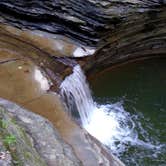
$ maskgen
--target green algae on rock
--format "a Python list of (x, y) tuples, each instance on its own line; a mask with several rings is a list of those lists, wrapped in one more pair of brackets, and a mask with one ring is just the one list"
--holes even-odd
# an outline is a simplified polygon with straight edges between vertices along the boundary
[[(2, 105), (2, 101), (4, 106), (0, 106), (0, 117), (2, 122), (3, 121), (8, 125), (4, 128), (0, 128), (4, 132), (1, 132), (0, 137), (0, 142), (4, 144), (2, 144), (3, 150), (8, 150), (10, 153), (12, 158), (10, 163), (13, 165), (20, 165), (41, 166), (45, 166), (47, 165), (52, 166), (56, 163), (57, 166), (66, 166), (66, 164), (70, 166), (76, 166), (81, 165), (80, 161), (75, 156), (73, 152), (71, 147), (63, 142), (57, 132), (49, 122), (43, 118), (39, 116), (25, 110), (12, 103), (8, 103), (1, 100), (0, 105)], [(6, 146), (3, 140), (8, 135), (13, 135), (16, 139), (14, 143)], [(3, 159), (0, 159), (0, 163), (1, 161)]]

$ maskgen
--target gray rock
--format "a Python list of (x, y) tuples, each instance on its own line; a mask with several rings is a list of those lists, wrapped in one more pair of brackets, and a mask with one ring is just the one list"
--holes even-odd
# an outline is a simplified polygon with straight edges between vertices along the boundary
[[(11, 150), (12, 161), (17, 160), (21, 165), (28, 166), (44, 166), (48, 165), (49, 166), (77, 166), (82, 164), (77, 158), (72, 150), (72, 148), (63, 141), (56, 130), (49, 121), (45, 119), (40, 116), (30, 112), (12, 103), (2, 99), (0, 99), (0, 115), (1, 121), (3, 120), (8, 125), (5, 129), (3, 134), (1, 134), (2, 140), (4, 135), (12, 135), (16, 138), (16, 142), (14, 145), (10, 145), (7, 149)], [(8, 161), (4, 166), (10, 165)], [(1, 163), (4, 164), (4, 160), (0, 160)], [(17, 158), (13, 160), (13, 156)]]
[(2, 140), (0, 140), (0, 166), (11, 166), (12, 164), (12, 158), (10, 152), (9, 154), (9, 150), (8, 152), (4, 146), (3, 147)]

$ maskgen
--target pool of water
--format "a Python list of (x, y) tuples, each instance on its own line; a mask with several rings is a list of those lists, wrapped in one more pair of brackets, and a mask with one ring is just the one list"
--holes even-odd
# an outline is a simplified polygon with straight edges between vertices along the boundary
[[(99, 126), (98, 130), (104, 130), (99, 134), (108, 135), (108, 139), (105, 145), (115, 154), (127, 165), (134, 166), (162, 166), (166, 165), (166, 118), (166, 59), (154, 59), (152, 60), (147, 60), (124, 65), (120, 67), (112, 69), (97, 75), (96, 79), (90, 80), (90, 86), (92, 90), (94, 99), (99, 106), (104, 108), (105, 111), (112, 119), (110, 124), (109, 122), (109, 118), (103, 121), (99, 120), (97, 125)], [(108, 121), (106, 124), (105, 129), (99, 128), (104, 122)], [(115, 120), (115, 128), (110, 127)], [(115, 129), (118, 121), (119, 129)]]

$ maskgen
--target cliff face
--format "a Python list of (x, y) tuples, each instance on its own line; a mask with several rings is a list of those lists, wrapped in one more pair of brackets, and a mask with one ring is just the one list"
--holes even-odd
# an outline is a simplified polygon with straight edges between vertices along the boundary
[[(66, 76), (72, 73), (72, 68), (79, 62), (87, 73), (92, 73), (103, 70), (105, 68), (124, 62), (141, 58), (164, 56), (166, 55), (166, 0), (76, 0), (49, 0), (45, 1), (37, 0), (31, 0), (27, 1), (21, 0), (0, 0), (0, 23), (6, 24), (17, 27), (17, 30), (5, 25), (0, 25), (0, 53), (8, 56), (10, 55), (3, 53), (7, 50), (12, 54), (14, 54), (14, 60), (18, 60), (17, 52), (23, 57), (33, 61), (49, 79), (52, 83), (49, 91), (57, 92), (60, 84)], [(84, 46), (89, 46), (93, 47), (97, 50), (92, 56), (80, 58), (72, 58), (73, 52), (77, 49), (77, 45), (67, 44), (64, 42), (54, 39), (53, 34), (63, 35), (72, 39), (79, 45), (78, 54), (80, 54), (80, 48), (86, 52)], [(41, 34), (35, 36), (31, 30), (40, 30), (43, 32), (48, 32), (51, 34), (44, 36), (42, 32)], [(0, 111), (1, 117), (4, 118), (4, 110)], [(3, 57), (0, 57), (0, 64), (4, 63)], [(75, 160), (79, 165), (80, 163), (75, 157), (72, 162)], [(32, 33), (23, 31), (29, 29)], [(105, 156), (103, 161), (107, 160), (109, 166), (109, 162)], [(27, 69), (24, 73), (28, 74)], [(100, 159), (97, 154), (96, 158)], [(36, 155), (40, 158), (40, 154)], [(69, 51), (62, 51), (69, 49)]]
[(93, 57), (89, 57), (91, 60), (88, 59), (85, 67), (88, 72), (94, 72), (100, 71), (105, 68), (113, 66), (113, 65), (135, 60), (147, 58), (166, 57), (166, 8), (162, 7), (157, 11), (151, 11), (143, 13), (140, 15), (135, 14), (128, 17), (127, 20), (111, 33), (109, 34), (107, 39), (105, 42), (104, 46), (100, 46)]
[(150, 11), (155, 12), (160, 10), (160, 8), (166, 4), (165, 0), (108, 0), (100, 1), (102, 0), (77, 0), (79, 1), (71, 0), (53, 0), (43, 1), (37, 0), (25, 1), (19, 0), (15, 1), (11, 0), (0, 0), (0, 11), (2, 18), (14, 25), (23, 28), (37, 29), (53, 33), (65, 35), (73, 39), (88, 45), (95, 46), (99, 43), (104, 43), (110, 33), (116, 29), (121, 24), (128, 21), (128, 17), (132, 15), (136, 15), (134, 20), (137, 20), (142, 14)]
[[(0, 9), (1, 17), (0, 22), (16, 26), (22, 29), (26, 28), (27, 29), (40, 30), (54, 34), (58, 34), (63, 35), (72, 39), (77, 43), (93, 47), (97, 50), (95, 54), (89, 58), (81, 59), (81, 63), (87, 72), (101, 70), (112, 65), (113, 64), (123, 62), (132, 59), (142, 58), (154, 56), (163, 56), (166, 52), (166, 42), (165, 38), (166, 34), (166, 0), (108, 0), (81, 0), (77, 1), (71, 0), (54, 0), (42, 1), (36, 0), (26, 1), (16, 0), (18, 1), (6, 0), (0, 0)], [(50, 50), (48, 56), (51, 55), (57, 56), (57, 51), (47, 43)], [(46, 51), (46, 47), (42, 50)], [(71, 45), (70, 47), (75, 48)], [(63, 54), (62, 56), (67, 56)]]
[[(166, 0), (118, 0), (80, 0), (76, 1), (72, 0), (53, 0), (43, 1), (37, 0), (25, 1), (19, 0), (15, 1), (9, 0), (0, 0), (0, 12), (1, 16), (0, 22), (16, 26), (20, 29), (42, 30), (44, 32), (48, 32), (52, 34), (58, 34), (66, 36), (73, 39), (76, 43), (83, 44), (77, 51), (77, 46), (70, 44), (65, 45), (63, 48), (58, 49), (54, 47), (56, 42), (57, 46), (60, 43), (50, 40), (45, 41), (45, 36), (42, 40), (33, 36), (27, 38), (28, 35), (18, 35), (18, 32), (13, 35), (10, 41), (9, 31), (4, 30), (0, 25), (0, 39), (2, 43), (18, 43), (16, 47), (20, 49), (24, 48), (24, 43), (30, 45), (36, 52), (41, 52), (40, 57), (35, 59), (32, 55), (28, 55), (45, 70), (47, 69), (46, 73), (57, 83), (57, 76), (59, 80), (63, 80), (64, 77), (72, 72), (72, 67), (78, 62), (82, 65), (87, 72), (99, 71), (115, 64), (141, 58), (164, 56), (166, 55)], [(85, 58), (66, 58), (69, 53), (71, 57), (74, 53), (71, 51), (62, 53), (58, 50), (76, 50), (77, 54), (80, 54), (80, 49), (87, 53), (85, 48), (81, 48), (86, 45), (93, 47), (97, 50), (92, 56)], [(53, 76), (52, 71), (59, 74)], [(46, 62), (43, 68), (42, 64)], [(65, 57), (65, 58), (56, 58), (58, 57)]]

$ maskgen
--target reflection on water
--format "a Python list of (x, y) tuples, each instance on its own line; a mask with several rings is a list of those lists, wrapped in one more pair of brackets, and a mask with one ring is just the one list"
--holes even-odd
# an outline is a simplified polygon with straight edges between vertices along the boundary
[(166, 133), (165, 135), (166, 119), (166, 71), (166, 60), (155, 60), (139, 62), (123, 66), (104, 73), (98, 76), (96, 80), (91, 80), (91, 85), (94, 93), (95, 99), (100, 104), (99, 109), (95, 114), (92, 124), (89, 129), (92, 134), (97, 137), (113, 152), (121, 158), (126, 165), (143, 165), (147, 166), (152, 165), (154, 166), (159, 165), (164, 165), (166, 160)]

